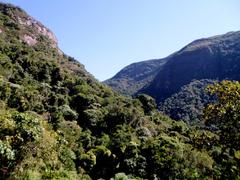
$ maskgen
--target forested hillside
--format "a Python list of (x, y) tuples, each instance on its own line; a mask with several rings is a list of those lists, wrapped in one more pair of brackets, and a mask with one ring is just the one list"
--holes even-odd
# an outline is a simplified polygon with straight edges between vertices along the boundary
[(180, 90), (181, 87), (190, 83), (193, 79), (199, 80), (203, 79), (222, 80), (226, 79), (233, 80), (240, 80), (239, 72), (240, 68), (240, 31), (235, 32), (230, 32), (226, 34), (203, 39), (197, 40), (191, 43), (176, 53), (172, 57), (157, 74), (152, 82), (150, 83), (139, 92), (146, 93), (156, 98), (157, 102), (162, 102), (173, 94)]
[(240, 179), (240, 161), (239, 104), (240, 85), (236, 82), (225, 82), (209, 87), (209, 91), (218, 97), (218, 101), (206, 108), (202, 121), (206, 124), (206, 128), (188, 125), (181, 121), (175, 121), (157, 111), (157, 106), (153, 98), (147, 95), (141, 94), (134, 99), (120, 95), (96, 80), (84, 68), (78, 61), (60, 51), (57, 45), (57, 41), (53, 33), (39, 22), (28, 15), (21, 9), (12, 5), (0, 3), (0, 179), (8, 179), (117, 179)]
[[(160, 109), (176, 119), (183, 119), (187, 122), (193, 123), (200, 114), (202, 114), (203, 105), (212, 101), (203, 98), (207, 96), (194, 94), (195, 98), (192, 97), (191, 93), (186, 93), (182, 94), (182, 89), (185, 86), (191, 87), (191, 82), (197, 80), (219, 81), (227, 79), (230, 80), (240, 80), (239, 72), (240, 68), (240, 50), (240, 31), (236, 31), (208, 38), (205, 38), (194, 41), (178, 51), (165, 58), (153, 61), (150, 60), (131, 65), (123, 69), (112, 78), (104, 82), (119, 92), (131, 95), (145, 93), (155, 98)], [(206, 93), (203, 93), (203, 88), (199, 86), (195, 86), (195, 90), (207, 95)], [(143, 74), (144, 79), (140, 81), (135, 77), (142, 77)], [(150, 65), (154, 62), (158, 64), (153, 67)], [(181, 96), (174, 102), (173, 100), (179, 95)], [(182, 104), (188, 100), (187, 106)], [(162, 108), (162, 103), (165, 106)], [(198, 101), (197, 104), (193, 102)], [(125, 71), (129, 69), (131, 71)], [(201, 88), (197, 90), (198, 87)]]
[(133, 95), (145, 86), (149, 84), (153, 79), (156, 75), (161, 67), (166, 63), (168, 59), (166, 57), (165, 59), (161, 59), (149, 60), (136, 63), (134, 63), (124, 68), (113, 77), (112, 78), (105, 81), (103, 82), (115, 90), (123, 94), (128, 95)]
[(172, 119), (177, 120), (183, 120), (188, 123), (190, 124), (201, 123), (204, 108), (210, 103), (212, 103), (216, 102), (216, 97), (213, 95), (209, 94), (206, 90), (207, 86), (211, 84), (215, 84), (213, 83), (218, 81), (216, 81), (205, 79), (201, 80), (194, 80), (190, 83), (189, 84), (182, 87), (179, 92), (175, 93), (171, 97), (167, 98), (164, 102), (159, 104), (159, 110), (171, 117)]

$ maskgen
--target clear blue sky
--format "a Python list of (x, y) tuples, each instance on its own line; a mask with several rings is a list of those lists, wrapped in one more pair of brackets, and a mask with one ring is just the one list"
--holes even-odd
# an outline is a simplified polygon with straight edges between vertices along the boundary
[(112, 76), (123, 67), (131, 63), (144, 60), (164, 57), (178, 50), (188, 43), (196, 39), (224, 33), (232, 31), (240, 30), (240, 0), (134, 0), (8, 0), (2, 2), (8, 2), (19, 6), (23, 8), (31, 15), (40, 21), (54, 32), (58, 38), (59, 42), (59, 46), (65, 53), (74, 57), (84, 64), (87, 70), (93, 74), (98, 80), (104, 80)]

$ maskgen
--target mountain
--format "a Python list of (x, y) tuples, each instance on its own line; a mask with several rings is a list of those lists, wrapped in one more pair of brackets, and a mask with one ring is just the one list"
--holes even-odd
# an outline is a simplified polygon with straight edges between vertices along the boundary
[(159, 110), (166, 114), (170, 117), (175, 120), (183, 120), (188, 123), (190, 124), (201, 123), (202, 116), (204, 113), (203, 114), (203, 110), (209, 103), (213, 103), (216, 102), (216, 97), (213, 96), (206, 92), (206, 89), (208, 85), (216, 83), (216, 81), (205, 79), (201, 79), (203, 80), (194, 80), (188, 84), (181, 87), (181, 89), (176, 93), (175, 93), (161, 103), (159, 105)]
[[(231, 94), (240, 94), (239, 83), (226, 82), (213, 87), (213, 91), (217, 93), (223, 89), (228, 89), (229, 94), (223, 94), (220, 103), (213, 104), (206, 109), (206, 126), (201, 127), (188, 125), (182, 121), (175, 121), (158, 111), (155, 99), (145, 94), (139, 94), (134, 99), (120, 94), (95, 79), (78, 61), (62, 52), (58, 47), (57, 40), (53, 32), (33, 18), (20, 8), (9, 4), (0, 3), (0, 179), (67, 179), (71, 180), (110, 179), (233, 179), (240, 177), (239, 152), (239, 128), (232, 119), (238, 119), (239, 108), (235, 108), (234, 104), (239, 97)], [(225, 112), (226, 108), (232, 108), (231, 113), (226, 115), (221, 112)], [(211, 119), (220, 119), (220, 124), (214, 124)], [(228, 122), (225, 127), (221, 122)]]
[(159, 69), (166, 63), (168, 59), (166, 58), (164, 59), (159, 59), (144, 61), (136, 63), (134, 63), (124, 68), (113, 77), (112, 78), (105, 81), (103, 82), (113, 88), (115, 90), (122, 93), (127, 95), (131, 95), (138, 91), (151, 82), (156, 75)]
[(221, 80), (225, 79), (234, 80), (240, 80), (240, 75), (239, 73), (240, 69), (240, 31), (235, 32), (230, 32), (226, 34), (208, 38), (197, 40), (191, 43), (176, 53), (171, 58), (164, 66), (163, 68), (159, 70), (157, 75), (154, 77), (153, 81), (143, 88), (137, 92), (146, 93), (154, 97), (159, 102), (163, 101), (174, 93), (180, 90), (182, 86), (190, 83), (193, 79), (199, 80), (204, 79)]
[[(154, 70), (146, 67), (153, 62), (151, 60), (137, 63), (138, 67), (131, 65), (125, 68), (112, 78), (104, 82), (117, 91), (125, 93), (129, 95), (134, 95), (144, 93), (149, 95), (155, 98), (159, 107), (159, 110), (176, 120), (180, 120), (181, 119), (188, 123), (195, 123), (200, 120), (205, 106), (212, 101), (204, 90), (206, 87), (214, 81), (220, 81), (225, 79), (232, 80), (240, 80), (240, 74), (239, 76), (240, 66), (240, 31), (235, 32), (231, 32), (213, 37), (200, 39), (192, 42), (180, 50), (171, 55), (166, 58), (154, 61), (159, 62), (159, 66), (155, 66)], [(144, 83), (135, 78), (139, 76), (140, 74)], [(125, 70), (131, 68), (131, 73)], [(132, 83), (128, 83), (130, 79)], [(146, 74), (146, 68), (148, 69)]]
[[(175, 93), (179, 91), (181, 87), (188, 84), (193, 80), (209, 79), (216, 80), (230, 79), (231, 80), (239, 80), (240, 78), (239, 72), (240, 68), (240, 31), (235, 32), (229, 32), (229, 33), (208, 38), (205, 38), (194, 41), (175, 53), (168, 57), (160, 60), (156, 60), (157, 65), (152, 68), (147, 67), (152, 64), (152, 60), (138, 63), (135, 65), (130, 65), (122, 70), (116, 75), (105, 83), (112, 87), (112, 88), (121, 92), (129, 93), (130, 95), (144, 93), (150, 95), (156, 99), (158, 103), (163, 101)], [(136, 77), (140, 76), (144, 83), (136, 78)], [(126, 69), (130, 69), (130, 71), (126, 71)], [(130, 92), (126, 89), (132, 90)], [(137, 88), (131, 88), (133, 87), (139, 87)], [(131, 80), (129, 84), (129, 80)]]

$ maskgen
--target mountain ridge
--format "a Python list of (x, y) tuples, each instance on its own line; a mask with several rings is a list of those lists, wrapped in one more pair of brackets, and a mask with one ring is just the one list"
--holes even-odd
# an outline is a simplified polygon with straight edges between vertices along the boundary
[[(106, 84), (110, 86), (115, 90), (127, 95), (132, 94), (136, 91), (140, 89), (153, 79), (157, 72), (157, 69), (164, 65), (167, 61), (167, 57), (162, 59), (155, 59), (133, 63), (125, 67), (112, 78), (105, 81), (103, 82)], [(135, 86), (135, 82), (139, 82), (137, 86)], [(128, 76), (130, 73), (132, 77), (128, 78)]]
[[(223, 69), (224, 60), (219, 61), (232, 53), (234, 57), (237, 51), (238, 53), (240, 36), (240, 31), (232, 31), (221, 35), (211, 36), (212, 37), (198, 39), (188, 44), (179, 50), (163, 59), (167, 59), (159, 70), (157, 65), (156, 68), (149, 72), (149, 74), (155, 72), (155, 74), (147, 81), (137, 89), (131, 89), (131, 87), (138, 86), (139, 81), (135, 80), (134, 82), (134, 76), (137, 76), (137, 74), (129, 74), (125, 72), (125, 67), (116, 74), (122, 74), (123, 72), (124, 76), (120, 77), (116, 76), (104, 82), (105, 83), (110, 86), (117, 91), (127, 93), (128, 95), (132, 95), (141, 93), (145, 93), (150, 95), (156, 98), (157, 102), (161, 102), (180, 89), (180, 87), (189, 83), (195, 79), (214, 79), (221, 80), (225, 78), (234, 79), (239, 79), (236, 69), (234, 77), (228, 77), (230, 73), (226, 74)], [(148, 61), (144, 61), (144, 63), (138, 61), (138, 70), (141, 66), (145, 67)], [(129, 78), (133, 81), (127, 86), (122, 86), (121, 83), (128, 81)], [(126, 67), (132, 67), (132, 72), (134, 72), (134, 64), (132, 64)], [(175, 82), (171, 82), (168, 80), (173, 80), (173, 76), (176, 80)], [(228, 64), (227, 68), (231, 69), (230, 64)], [(135, 71), (135, 73), (143, 73), (144, 72)], [(130, 92), (126, 91), (129, 87), (131, 90)], [(182, 67), (181, 72), (176, 72), (176, 70), (180, 70)], [(184, 76), (187, 72), (188, 76)], [(235, 47), (237, 49), (233, 52)], [(192, 67), (189, 65), (192, 64)], [(150, 59), (149, 63), (151, 63)], [(188, 73), (193, 72), (190, 74)]]
[(194, 79), (200, 80), (201, 79), (212, 79), (221, 80), (225, 79), (236, 80), (240, 79), (240, 77), (238, 74), (240, 66), (239, 56), (240, 42), (240, 31), (236, 31), (208, 38), (201, 39), (193, 42), (186, 46), (175, 54), (169, 62), (164, 66), (163, 70), (160, 70), (152, 82), (146, 87), (138, 92), (144, 93), (154, 96), (159, 103), (168, 97), (169, 97), (180, 89), (180, 87), (189, 83)]
[[(19, 22), (19, 17), (27, 22), (30, 17), (20, 9), (12, 6), (0, 3), (0, 48), (0, 179), (74, 179), (79, 180), (104, 179), (109, 180), (132, 179), (233, 179), (240, 176), (239, 167), (239, 136), (224, 130), (225, 126), (217, 124), (221, 132), (212, 131), (211, 121), (203, 127), (191, 126), (181, 121), (175, 121), (157, 110), (155, 100), (151, 97), (144, 94), (138, 95), (134, 98), (123, 96), (95, 79), (77, 60), (63, 53), (59, 52), (52, 39), (46, 34), (47, 30), (39, 30), (35, 20), (25, 23)], [(222, 85), (229, 88), (229, 96), (235, 87), (240, 91), (240, 85), (232, 82), (226, 82), (215, 87), (221, 91)], [(216, 104), (207, 111), (213, 116), (207, 116), (208, 119), (219, 117), (215, 109)], [(186, 86), (186, 93), (191, 93), (197, 86), (205, 83), (193, 83), (190, 89)], [(232, 126), (233, 122), (227, 128), (238, 132), (239, 128)], [(233, 109), (233, 118), (239, 113), (239, 105), (237, 111)], [(222, 103), (220, 113), (226, 104)], [(235, 99), (230, 99), (230, 103), (235, 103)], [(226, 120), (223, 116), (220, 120)], [(167, 109), (171, 110), (171, 105)]]

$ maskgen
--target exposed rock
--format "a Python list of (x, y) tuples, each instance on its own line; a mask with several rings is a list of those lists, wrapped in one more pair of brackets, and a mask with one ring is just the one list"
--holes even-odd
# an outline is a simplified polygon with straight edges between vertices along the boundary
[(23, 41), (29, 45), (32, 46), (34, 46), (37, 42), (36, 38), (25, 34), (23, 37)]
[(63, 51), (58, 48), (59, 49), (57, 49), (59, 54), (62, 55), (64, 54)]
[(38, 21), (31, 17), (28, 17), (24, 18), (18, 17), (18, 22), (22, 25), (27, 27), (31, 27), (35, 29), (38, 33), (43, 35), (47, 37), (51, 42), (51, 46), (55, 48), (57, 48), (57, 46), (58, 42), (56, 37), (53, 32), (44, 26)]

